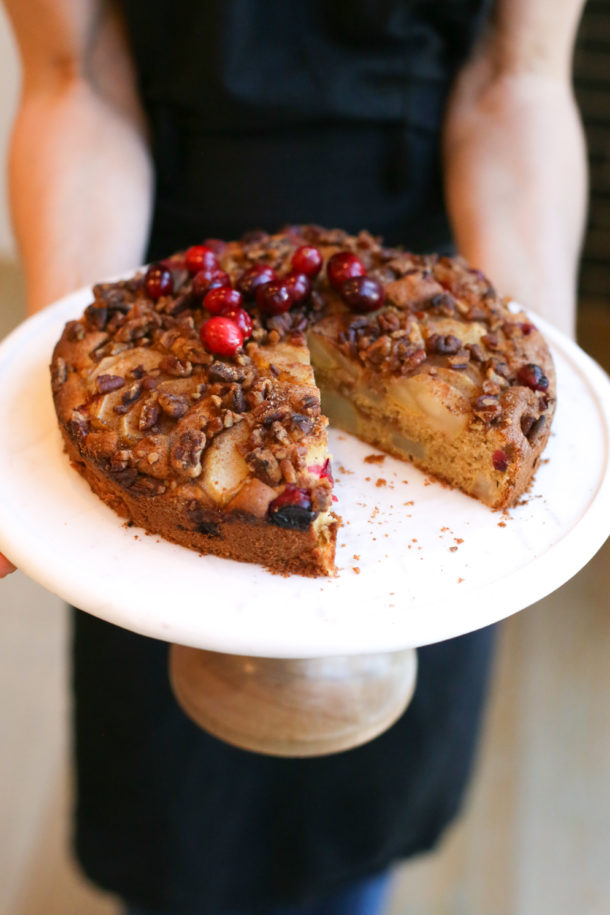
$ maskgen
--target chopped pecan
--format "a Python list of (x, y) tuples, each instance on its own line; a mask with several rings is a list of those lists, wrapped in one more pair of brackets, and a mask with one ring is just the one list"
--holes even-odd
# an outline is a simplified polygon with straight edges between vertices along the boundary
[(457, 305), (455, 297), (451, 294), (446, 292), (434, 296), (425, 304), (436, 313), (445, 316), (451, 316), (455, 313)]
[(260, 479), (269, 485), (276, 485), (282, 480), (282, 474), (279, 464), (272, 451), (267, 448), (259, 448), (249, 453), (246, 457), (246, 461)]
[(230, 395), (231, 401), (231, 409), (235, 412), (241, 414), (247, 411), (247, 403), (242, 388), (236, 385), (232, 390)]
[(156, 400), (148, 400), (143, 404), (140, 415), (138, 425), (139, 429), (144, 432), (151, 430), (155, 426), (159, 419), (161, 411), (159, 405)]
[(280, 470), (285, 481), (290, 484), (294, 484), (297, 480), (297, 476), (293, 465), (289, 459), (285, 457), (280, 463)]
[(426, 339), (426, 347), (431, 352), (443, 355), (452, 355), (458, 353), (462, 348), (462, 341), (456, 336), (452, 334), (445, 335), (434, 333)]
[(301, 413), (294, 413), (291, 418), (291, 422), (293, 429), (298, 429), (304, 435), (310, 434), (314, 426), (314, 421), (311, 417)]
[(158, 403), (163, 412), (168, 416), (174, 419), (178, 419), (184, 415), (189, 409), (189, 402), (187, 397), (183, 395), (172, 394), (167, 392), (160, 392), (158, 399)]
[(456, 354), (449, 356), (448, 361), (449, 367), (455, 370), (465, 370), (470, 360), (470, 352), (463, 346)]
[(270, 426), (277, 422), (287, 418), (291, 412), (290, 407), (286, 404), (282, 404), (278, 405), (273, 403), (266, 404), (256, 412), (256, 416), (257, 420), (266, 426)]
[(218, 382), (237, 383), (242, 382), (245, 378), (246, 374), (242, 367), (223, 362), (217, 360), (210, 365), (208, 379), (213, 382)]
[(105, 305), (90, 304), (85, 310), (84, 314), (88, 325), (94, 329), (98, 330), (102, 330), (105, 328), (108, 318), (108, 309)]
[(484, 363), (487, 358), (485, 353), (482, 347), (477, 343), (472, 344), (466, 344), (467, 349), (470, 351), (472, 361), (479, 363)]
[(125, 414), (128, 412), (139, 397), (142, 391), (142, 385), (140, 381), (136, 381), (131, 384), (123, 394), (121, 400), (121, 404), (114, 406), (114, 411), (118, 414)]
[(486, 378), (482, 384), (482, 390), (484, 394), (491, 395), (496, 395), (500, 393), (502, 389), (501, 385), (491, 379)]
[(274, 421), (271, 426), (271, 432), (277, 442), (286, 446), (291, 445), (291, 440), (286, 430), (282, 424), (278, 421)]
[(65, 333), (69, 342), (78, 342), (84, 339), (86, 332), (84, 327), (79, 321), (70, 321), (66, 326)]
[(125, 290), (113, 284), (98, 284), (93, 287), (93, 293), (96, 300), (100, 300), (110, 311), (121, 311), (126, 313), (129, 309), (131, 305)]
[(535, 421), (533, 417), (527, 417), (527, 419), (532, 421), (529, 427), (524, 428), (524, 421), (526, 417), (523, 417), (521, 421), (521, 426), (523, 433), (528, 440), (530, 445), (534, 445), (536, 441), (540, 436), (546, 424), (546, 415), (542, 415), (537, 419)]
[(132, 452), (128, 449), (123, 449), (115, 452), (111, 457), (109, 463), (109, 469), (114, 472), (125, 470), (130, 464), (132, 456)]
[(318, 398), (312, 395), (305, 395), (298, 404), (298, 408), (300, 413), (317, 416), (320, 412), (320, 404)]
[(173, 468), (178, 472), (185, 475), (190, 478), (197, 478), (201, 473), (202, 469), (201, 460), (201, 456), (206, 443), (206, 434), (197, 430), (188, 430), (180, 436), (179, 440), (173, 447), (170, 454), (170, 460)]
[(498, 349), (500, 344), (498, 335), (495, 333), (489, 333), (482, 336), (481, 340), (485, 345), (489, 349), (494, 350)]
[(497, 397), (492, 395), (480, 395), (473, 404), (473, 411), (475, 415), (485, 423), (490, 423), (501, 415), (502, 409)]
[(99, 394), (107, 394), (122, 388), (125, 384), (125, 380), (121, 375), (101, 374), (96, 377), (96, 388)]
[(71, 416), (66, 425), (67, 430), (71, 437), (80, 442), (83, 440), (89, 429), (89, 421), (78, 409), (74, 409), (71, 414)]
[(159, 365), (162, 371), (173, 376), (180, 377), (187, 377), (191, 375), (192, 371), (192, 364), (188, 361), (183, 362), (173, 355), (171, 354), (163, 357), (161, 360)]
[(175, 298), (168, 297), (164, 298), (162, 305), (162, 310), (166, 313), (174, 316), (179, 314), (194, 304), (194, 300), (190, 293), (187, 292), (180, 295)]
[(370, 345), (366, 351), (366, 357), (368, 361), (374, 364), (379, 364), (385, 361), (392, 349), (392, 342), (389, 336), (384, 334), (385, 335), (379, 337), (375, 342)]
[(52, 390), (56, 391), (64, 384), (67, 378), (67, 368), (65, 360), (61, 357), (56, 357), (52, 364), (51, 368)]

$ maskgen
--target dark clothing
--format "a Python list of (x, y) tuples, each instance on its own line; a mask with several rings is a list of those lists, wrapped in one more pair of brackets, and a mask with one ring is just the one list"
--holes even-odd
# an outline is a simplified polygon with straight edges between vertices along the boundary
[(439, 157), (439, 131), (449, 87), (478, 30), (490, 0), (204, 0), (123, 0), (139, 75), (141, 92), (150, 121), (158, 184), (152, 254), (158, 257), (208, 234), (225, 238), (239, 236), (245, 228), (276, 229), (286, 222), (312, 222), (357, 231), (363, 227), (416, 250), (446, 248), (450, 237), (443, 207)]
[(96, 882), (139, 905), (198, 915), (299, 902), (385, 868), (390, 863), (433, 847), (442, 831), (457, 811), (469, 771), (488, 671), (492, 636), (490, 629), (420, 650), (417, 689), (408, 710), (392, 728), (369, 744), (341, 754), (304, 760), (267, 757), (232, 748), (202, 731), (178, 709), (167, 680), (167, 645), (120, 629), (80, 612), (75, 616), (75, 681), (78, 772), (77, 849), (85, 870)]
[[(389, 863), (432, 847), (458, 809), (471, 764), (488, 670), (492, 637), (490, 629), (421, 650), (417, 692), (402, 720), (371, 744), (336, 756), (303, 760), (277, 759), (237, 750), (200, 731), (178, 708), (167, 683), (167, 646), (78, 613), (75, 617), (75, 699), (77, 778), (77, 853), (86, 872), (98, 883), (136, 905), (199, 915), (300, 902), (385, 869)], [(443, 204), (439, 163), (439, 123), (452, 76), (471, 44), (484, 2), (325, 2), (244, 0), (205, 2), (124, 0), (143, 96), (150, 119), (158, 180), (151, 258), (210, 236), (236, 238), (246, 229), (309, 221), (356, 230), (364, 227), (419, 250), (449, 248), (451, 241)]]

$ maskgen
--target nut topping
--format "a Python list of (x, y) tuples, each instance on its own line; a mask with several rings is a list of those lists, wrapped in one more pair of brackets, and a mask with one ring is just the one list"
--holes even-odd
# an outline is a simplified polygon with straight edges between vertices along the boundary
[(96, 387), (99, 394), (107, 394), (122, 388), (125, 384), (125, 380), (122, 376), (107, 374), (99, 374), (96, 379)]
[(200, 431), (194, 430), (188, 430), (181, 435), (178, 442), (172, 449), (170, 453), (170, 461), (173, 468), (179, 473), (193, 479), (199, 476), (202, 470), (201, 456), (206, 443), (206, 434)]

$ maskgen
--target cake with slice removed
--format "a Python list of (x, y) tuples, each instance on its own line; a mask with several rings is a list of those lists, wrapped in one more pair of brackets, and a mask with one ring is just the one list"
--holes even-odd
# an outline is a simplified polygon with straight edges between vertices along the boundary
[(54, 399), (68, 454), (96, 493), (117, 512), (151, 532), (204, 553), (260, 563), (276, 572), (319, 575), (332, 573), (338, 519), (332, 514), (332, 477), (326, 439), (327, 420), (416, 465), (497, 509), (513, 505), (528, 487), (549, 434), (555, 399), (554, 367), (543, 337), (523, 313), (513, 313), (481, 274), (458, 259), (418, 256), (385, 247), (365, 231), (356, 236), (312, 226), (297, 226), (277, 234), (251, 233), (239, 242), (206, 241), (125, 281), (93, 287), (94, 299), (80, 319), (69, 323), (55, 349), (52, 365)]

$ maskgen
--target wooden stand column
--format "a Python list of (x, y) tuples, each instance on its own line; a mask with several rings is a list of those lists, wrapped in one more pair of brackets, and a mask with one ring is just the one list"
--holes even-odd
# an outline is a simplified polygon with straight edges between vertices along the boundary
[(360, 745), (379, 735), (398, 719), (411, 699), (416, 681), (417, 657), (414, 648), (396, 652), (311, 659), (272, 659), (218, 653), (173, 644), (170, 650), (170, 680), (175, 695), (183, 710), (203, 729), (235, 746), (275, 756), (302, 757), (329, 754)]

